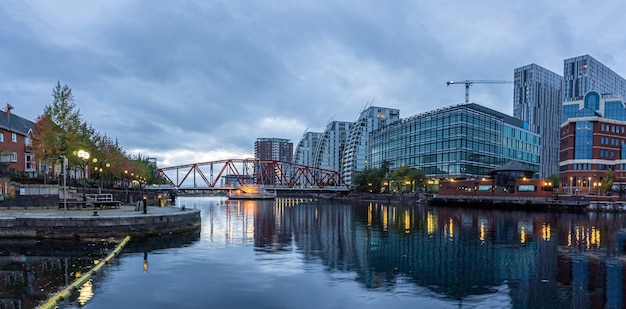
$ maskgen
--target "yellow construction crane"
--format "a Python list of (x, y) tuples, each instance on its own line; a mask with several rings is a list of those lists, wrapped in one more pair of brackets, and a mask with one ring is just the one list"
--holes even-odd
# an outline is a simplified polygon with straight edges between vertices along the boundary
[(469, 103), (469, 89), (471, 85), (475, 83), (488, 84), (510, 84), (514, 83), (512, 81), (498, 80), (465, 80), (461, 81), (450, 81), (446, 82), (446, 85), (449, 86), (455, 84), (464, 84), (465, 86), (465, 103)]

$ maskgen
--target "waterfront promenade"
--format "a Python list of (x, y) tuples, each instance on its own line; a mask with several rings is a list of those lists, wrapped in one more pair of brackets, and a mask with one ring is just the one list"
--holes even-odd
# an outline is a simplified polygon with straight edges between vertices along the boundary
[(188, 209), (173, 207), (166, 207), (148, 206), (144, 215), (143, 208), (137, 211), (135, 206), (120, 206), (119, 208), (107, 209), (80, 208), (66, 211), (62, 209), (41, 207), (15, 208), (0, 208), (0, 238), (72, 239), (77, 240), (119, 238), (130, 236), (134, 239), (169, 234), (175, 234), (200, 229), (200, 211), (195, 209)]

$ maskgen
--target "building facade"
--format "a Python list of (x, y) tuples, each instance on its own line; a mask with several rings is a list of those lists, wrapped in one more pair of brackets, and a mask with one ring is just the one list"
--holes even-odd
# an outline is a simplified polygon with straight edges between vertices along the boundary
[(341, 165), (343, 158), (344, 151), (351, 124), (350, 122), (340, 121), (331, 121), (327, 126), (321, 137), (319, 139), (315, 149), (313, 161), (313, 166), (318, 168), (340, 172), (341, 172)]
[(355, 174), (368, 168), (369, 164), (368, 149), (368, 143), (369, 133), (382, 127), (393, 123), (400, 120), (399, 111), (398, 109), (370, 106), (361, 112), (357, 120), (351, 126), (344, 151), (341, 170), (343, 180), (350, 185)]
[(288, 139), (274, 138), (258, 138), (255, 142), (254, 149), (255, 159), (260, 160), (274, 160), (286, 162), (292, 162), (293, 158), (293, 144)]
[(533, 132), (539, 134), (541, 139), (541, 149), (539, 177), (546, 178), (553, 174), (558, 174), (559, 158), (559, 130), (561, 115), (561, 110), (562, 95), (561, 90), (563, 78), (559, 75), (542, 67), (535, 64), (532, 64), (514, 69), (514, 103), (513, 116), (520, 119), (528, 124), (528, 129)]
[(384, 161), (389, 161), (392, 170), (405, 165), (413, 168), (420, 169), (430, 178), (436, 179), (451, 178), (468, 178), (488, 176), (493, 170), (514, 159), (526, 165), (537, 175), (539, 171), (540, 139), (539, 135), (524, 128), (524, 122), (518, 119), (476, 104), (471, 103), (452, 106), (416, 115), (394, 123), (371, 133), (369, 139), (369, 149), (372, 167), (380, 167)]
[(590, 91), (579, 101), (563, 102), (563, 109), (560, 144), (560, 181), (566, 191), (571, 194), (580, 194), (587, 195), (600, 193), (600, 185), (607, 174), (608, 169), (612, 171), (614, 184), (619, 187), (626, 185), (626, 105), (621, 97), (603, 97), (599, 92)]
[(587, 92), (592, 91), (598, 92), (602, 95), (607, 95), (615, 97), (626, 97), (626, 80), (616, 73), (589, 55), (585, 55), (564, 60), (563, 85), (563, 102), (576, 101), (580, 101)]
[(319, 132), (312, 132), (306, 131), (302, 136), (295, 149), (294, 156), (294, 163), (307, 166), (313, 166), (313, 159), (316, 145), (323, 133)]
[(34, 156), (31, 152), (32, 141), (31, 137), (34, 130), (34, 122), (30, 121), (19, 116), (11, 113), (12, 106), (8, 105), (0, 115), (0, 163), (5, 171), (10, 170), (16, 172), (25, 172), (33, 176), (37, 171), (37, 165)]

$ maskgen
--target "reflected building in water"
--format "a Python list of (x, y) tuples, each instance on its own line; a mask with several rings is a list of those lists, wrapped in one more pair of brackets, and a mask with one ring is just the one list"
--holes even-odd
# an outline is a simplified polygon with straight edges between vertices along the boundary
[(410, 284), (417, 294), (425, 288), (445, 300), (461, 303), (470, 303), (477, 297), (499, 295), (507, 297), (513, 307), (591, 307), (602, 306), (619, 308), (623, 305), (624, 285), (623, 253), (625, 236), (621, 230), (620, 221), (595, 220), (592, 215), (562, 214), (492, 211), (440, 207), (432, 209), (420, 206), (392, 206), (380, 204), (330, 206), (318, 203), (295, 203), (278, 201), (260, 204), (254, 211), (254, 237), (255, 249), (266, 254), (292, 254), (294, 249), (302, 255), (305, 261), (321, 262), (329, 272), (355, 272), (357, 281), (365, 288), (383, 292), (402, 284)]

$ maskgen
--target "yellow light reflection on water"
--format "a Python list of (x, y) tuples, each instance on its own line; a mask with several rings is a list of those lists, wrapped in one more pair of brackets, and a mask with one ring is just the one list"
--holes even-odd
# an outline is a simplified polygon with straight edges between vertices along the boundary
[(452, 217), (450, 217), (449, 220), (448, 227), (447, 232), (448, 230), (448, 235), (447, 235), (450, 239), (452, 241), (454, 237), (454, 223)]
[(570, 247), (572, 246), (572, 234), (571, 229), (569, 232), (568, 230), (567, 242), (567, 246)]
[(387, 206), (383, 206), (383, 211), (382, 216), (383, 222), (383, 230), (386, 231), (387, 231), (388, 225), (387, 227), (388, 221), (388, 208)]
[(82, 306), (93, 297), (94, 293), (93, 292), (93, 287), (92, 282), (93, 281), (89, 280), (86, 283), (81, 286), (79, 290), (79, 294), (77, 299), (80, 305)]
[(520, 229), (520, 243), (524, 244), (526, 241), (526, 235), (525, 228), (522, 226)]
[(368, 227), (371, 227), (372, 225), (372, 216), (373, 206), (371, 202), (368, 207), (367, 219), (367, 223)]
[(410, 233), (411, 221), (410, 214), (409, 210), (405, 210), (404, 215), (404, 221), (405, 229), (405, 233)]
[(428, 211), (427, 216), (427, 231), (429, 235), (432, 235), (434, 233), (435, 227), (434, 216), (432, 212), (433, 211)]
[(480, 229), (479, 227), (480, 234), (480, 238), (481, 244), (484, 244), (485, 240), (485, 226), (484, 221), (481, 220), (480, 223)]
[(591, 232), (591, 244), (593, 245), (597, 245), (595, 246), (600, 247), (600, 230), (595, 228), (596, 227), (592, 227)]
[(551, 228), (550, 224), (547, 223), (543, 223), (542, 226), (542, 237), (544, 241), (550, 241), (551, 237)]

